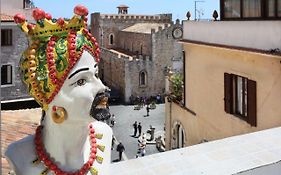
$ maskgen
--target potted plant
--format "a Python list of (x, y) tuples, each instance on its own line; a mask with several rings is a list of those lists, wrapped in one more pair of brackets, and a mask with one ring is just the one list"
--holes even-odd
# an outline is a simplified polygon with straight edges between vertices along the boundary
[(172, 75), (171, 78), (172, 89), (170, 90), (172, 90), (171, 94), (175, 96), (176, 100), (180, 101), (182, 100), (183, 88), (184, 88), (183, 85), (183, 75), (179, 73)]

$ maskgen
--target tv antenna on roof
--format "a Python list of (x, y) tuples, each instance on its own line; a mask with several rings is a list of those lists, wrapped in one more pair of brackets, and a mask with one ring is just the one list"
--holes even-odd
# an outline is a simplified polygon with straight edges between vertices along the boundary
[(197, 3), (201, 2), (205, 2), (206, 1), (196, 0), (194, 1), (195, 5), (195, 12), (194, 11), (195, 15), (195, 22), (197, 20), (196, 16), (197, 18), (197, 14), (196, 13), (199, 12), (199, 17), (204, 14), (203, 11), (204, 10), (199, 10), (201, 11), (197, 10)]

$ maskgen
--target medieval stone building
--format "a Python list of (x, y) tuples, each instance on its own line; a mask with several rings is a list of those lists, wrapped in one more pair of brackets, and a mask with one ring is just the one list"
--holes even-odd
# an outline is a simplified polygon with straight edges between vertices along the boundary
[(118, 7), (118, 14), (105, 14), (95, 13), (91, 14), (91, 32), (97, 39), (101, 47), (101, 62), (99, 66), (100, 75), (103, 82), (108, 86), (119, 91), (122, 97), (125, 102), (130, 102), (131, 99), (137, 97), (147, 97), (159, 95), (164, 95), (165, 85), (165, 74), (168, 67), (172, 67), (176, 71), (182, 71), (182, 45), (177, 42), (182, 36), (182, 26), (178, 19), (174, 25), (172, 18), (172, 14), (146, 15), (136, 15), (128, 14), (128, 7), (123, 5)]

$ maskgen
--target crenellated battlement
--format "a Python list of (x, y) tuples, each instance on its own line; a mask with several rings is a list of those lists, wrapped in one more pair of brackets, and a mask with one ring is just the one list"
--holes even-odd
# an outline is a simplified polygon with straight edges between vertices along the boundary
[(172, 21), (172, 14), (168, 14), (150, 15), (141, 15), (123, 14), (100, 14), (100, 18), (104, 20), (135, 20), (152, 21)]
[(158, 28), (157, 29), (153, 28), (151, 30), (151, 34), (161, 33), (162, 32), (166, 32), (166, 30), (167, 30), (175, 24), (171, 23), (172, 24), (165, 23), (164, 26), (158, 26)]

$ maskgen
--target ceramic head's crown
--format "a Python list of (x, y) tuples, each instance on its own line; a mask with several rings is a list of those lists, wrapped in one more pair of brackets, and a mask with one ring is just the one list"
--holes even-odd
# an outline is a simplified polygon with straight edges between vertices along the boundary
[(37, 102), (41, 105), (43, 109), (47, 109), (49, 104), (54, 98), (59, 91), (69, 73), (80, 58), (84, 50), (87, 50), (94, 58), (98, 63), (100, 50), (96, 40), (87, 29), (87, 21), (88, 9), (81, 5), (79, 5), (74, 8), (75, 15), (69, 20), (61, 18), (57, 19), (52, 18), (51, 15), (38, 8), (34, 9), (32, 14), (37, 24), (28, 23), (23, 15), (17, 13), (14, 17), (15, 21), (19, 26), (28, 36), (30, 45), (25, 51), (21, 59), (20, 66), (23, 73), (23, 80), (28, 86), (30, 95), (34, 97)]

